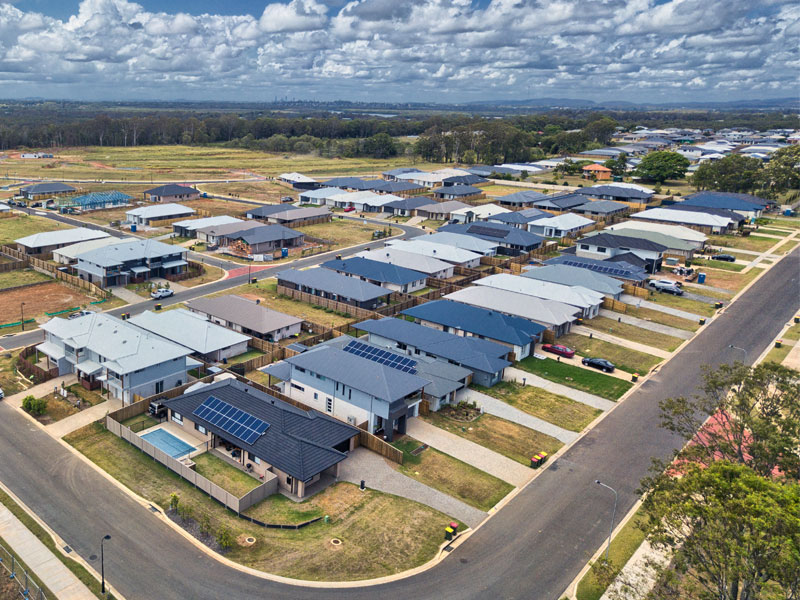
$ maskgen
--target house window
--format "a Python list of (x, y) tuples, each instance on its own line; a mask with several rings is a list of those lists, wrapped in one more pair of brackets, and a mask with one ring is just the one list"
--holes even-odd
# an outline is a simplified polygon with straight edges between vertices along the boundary
[(183, 419), (182, 415), (178, 413), (173, 411), (172, 414), (172, 421), (173, 421), (181, 425), (183, 424)]
[(206, 427), (198, 423), (195, 423), (194, 428), (199, 432), (204, 435), (208, 433), (208, 431)]
[(580, 247), (580, 249), (585, 250), (589, 250), (589, 245), (585, 244), (581, 244)]
[(348, 399), (351, 399), (352, 397), (352, 390), (348, 390)]
[(247, 456), (249, 461), (251, 461), (256, 464), (259, 465), (261, 464), (261, 459), (256, 456), (252, 453), (248, 451)]
[(314, 392), (313, 396), (316, 401), (318, 398), (318, 393), (316, 392)]
[(333, 399), (327, 396), (326, 401), (326, 412), (331, 413), (333, 412)]
[(155, 394), (158, 394), (163, 393), (164, 389), (164, 381), (160, 381), (155, 383)]
[(605, 253), (607, 252), (607, 248), (605, 247), (597, 247), (597, 252), (600, 253)]
[(295, 383), (293, 383), (292, 382), (291, 387), (303, 392), (305, 391), (305, 388)]
[(297, 366), (295, 366), (295, 369), (300, 372), (304, 373), (306, 372), (305, 369)]

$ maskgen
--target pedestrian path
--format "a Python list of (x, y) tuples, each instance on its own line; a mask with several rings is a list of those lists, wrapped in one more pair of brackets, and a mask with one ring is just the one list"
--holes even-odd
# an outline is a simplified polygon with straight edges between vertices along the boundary
[(113, 295), (123, 300), (129, 304), (136, 304), (146, 302), (147, 299), (122, 286), (117, 286), (109, 288), (109, 290)]
[(554, 424), (520, 410), (496, 398), (473, 389), (468, 388), (461, 391), (460, 398), (472, 402), (476, 402), (485, 412), (542, 433), (557, 439), (563, 443), (568, 444), (578, 437), (578, 433), (561, 428)]
[(800, 370), (800, 343), (795, 343), (794, 345), (782, 362), (782, 365), (791, 369)]
[(108, 413), (116, 410), (122, 407), (122, 400), (110, 399), (102, 403), (83, 410), (78, 413), (46, 426), (45, 429), (49, 434), (56, 438), (60, 438), (68, 434), (105, 417)]
[(652, 321), (635, 317), (601, 308), (598, 315), (654, 332), (672, 336), (682, 339), (690, 339), (694, 334), (693, 332), (673, 327)]
[(392, 468), (382, 456), (365, 448), (358, 448), (349, 454), (348, 459), (340, 464), (339, 479), (357, 484), (363, 479), (367, 487), (409, 499), (431, 507), (474, 528), (487, 517), (486, 513), (444, 493), (434, 489)]
[(59, 600), (96, 600), (94, 594), (8, 509), (4, 505), (0, 505), (0, 536), (5, 542), (20, 558), (25, 564)]
[(594, 338), (658, 357), (665, 359), (669, 358), (672, 354), (671, 352), (643, 344), (622, 338), (594, 329), (583, 326), (573, 326), (571, 332), (586, 336), (591, 336)]
[(541, 388), (552, 393), (564, 396), (592, 407), (600, 409), (604, 411), (611, 409), (616, 403), (610, 400), (545, 379), (534, 374), (514, 367), (507, 367), (504, 371), (504, 380)]
[(517, 487), (521, 486), (531, 479), (534, 474), (533, 470), (515, 461), (489, 449), (432, 425), (419, 418), (409, 420), (407, 427), (407, 434), (421, 442), (490, 474)]
[(701, 316), (696, 314), (655, 303), (627, 294), (622, 294), (620, 300), (625, 303), (637, 307), (647, 308), (693, 321), (697, 321)]
[(406, 225), (412, 226), (416, 226), (420, 223), (427, 219), (427, 218), (419, 216), (415, 216), (417, 217), (413, 217), (406, 222)]

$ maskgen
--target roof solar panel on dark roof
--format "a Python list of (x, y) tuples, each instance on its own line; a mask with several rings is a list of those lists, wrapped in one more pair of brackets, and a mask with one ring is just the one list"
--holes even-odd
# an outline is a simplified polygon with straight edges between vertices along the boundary
[(270, 428), (268, 423), (241, 410), (213, 396), (211, 396), (194, 410), (192, 414), (206, 421), (211, 425), (220, 429), (246, 444), (251, 445)]
[(472, 233), (480, 235), (484, 235), (493, 237), (502, 238), (506, 237), (507, 232), (506, 231), (484, 226), (477, 225), (473, 225), (468, 229), (468, 233)]
[(418, 362), (405, 358), (401, 355), (374, 347), (355, 340), (348, 343), (343, 349), (344, 351), (390, 367), (399, 370), (413, 374), (417, 374), (416, 366)]

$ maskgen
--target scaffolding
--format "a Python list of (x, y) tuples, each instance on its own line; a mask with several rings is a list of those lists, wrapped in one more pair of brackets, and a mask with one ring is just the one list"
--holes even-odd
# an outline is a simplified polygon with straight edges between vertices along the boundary
[(75, 208), (84, 211), (97, 210), (130, 205), (132, 197), (124, 193), (117, 191), (109, 191), (105, 192), (93, 192), (85, 195), (62, 199), (57, 200), (57, 205), (59, 209)]

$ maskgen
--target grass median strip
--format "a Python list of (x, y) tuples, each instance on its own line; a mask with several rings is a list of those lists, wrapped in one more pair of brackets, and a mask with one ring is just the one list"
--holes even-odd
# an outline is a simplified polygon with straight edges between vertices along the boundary
[(531, 356), (518, 362), (515, 366), (546, 379), (608, 399), (616, 401), (630, 389), (633, 384), (627, 381), (564, 363), (548, 358), (543, 360)]
[(617, 337), (667, 351), (673, 351), (684, 341), (680, 338), (676, 337), (642, 328), (634, 325), (616, 321), (607, 317), (598, 316), (598, 317), (584, 321), (585, 326)]
[(411, 453), (422, 446), (421, 442), (409, 437), (405, 437), (392, 444), (403, 452), (403, 465), (391, 464), (394, 468), (407, 476), (483, 511), (487, 511), (497, 504), (500, 500), (513, 490), (513, 486), (470, 465), (430, 447), (416, 454)]

